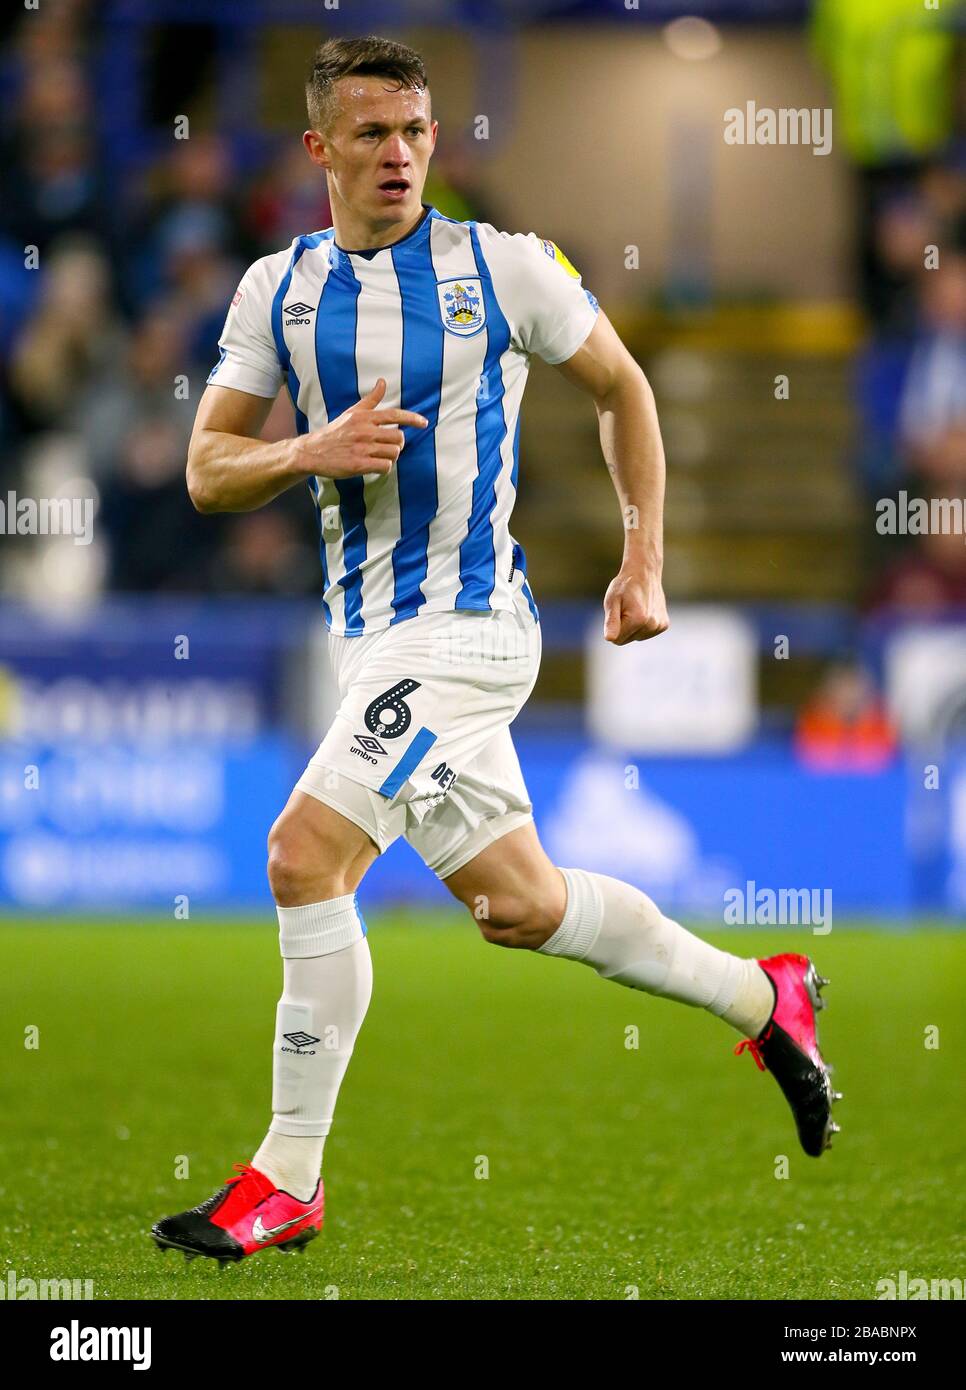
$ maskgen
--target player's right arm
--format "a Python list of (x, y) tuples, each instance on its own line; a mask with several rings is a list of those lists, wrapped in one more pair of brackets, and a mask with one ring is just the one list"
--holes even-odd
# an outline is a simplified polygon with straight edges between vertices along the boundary
[(280, 328), (273, 327), (273, 305), (284, 268), (291, 263), (288, 251), (261, 258), (247, 269), (229, 307), (219, 344), (219, 360), (208, 377), (208, 386), (200, 402), (188, 451), (187, 486), (193, 505), (201, 512), (243, 512), (261, 507), (292, 486), (314, 476), (336, 479), (388, 473), (405, 444), (401, 426), (425, 427), (428, 421), (412, 412), (380, 407), (387, 383), (381, 378), (360, 401), (323, 427), (291, 439), (265, 443), (259, 437), (273, 403), (284, 382), (289, 363)]
[(272, 398), (212, 383), (201, 398), (188, 450), (187, 487), (194, 506), (200, 512), (242, 512), (260, 508), (290, 487), (313, 476), (337, 479), (389, 472), (404, 446), (403, 426), (426, 428), (428, 420), (412, 411), (378, 407), (387, 387), (382, 377), (361, 400), (323, 428), (297, 437), (264, 443), (259, 437), (272, 405)]

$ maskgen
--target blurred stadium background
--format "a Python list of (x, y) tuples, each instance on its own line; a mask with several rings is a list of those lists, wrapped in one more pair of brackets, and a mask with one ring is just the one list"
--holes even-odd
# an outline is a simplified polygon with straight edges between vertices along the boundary
[[(962, 529), (893, 536), (876, 528), (883, 499), (945, 499), (952, 522), (966, 492), (966, 181), (962, 4), (924, 0), (402, 0), (334, 5), (297, 0), (27, 0), (0, 19), (3, 186), (0, 201), (0, 902), (3, 930), (0, 1185), (5, 1204), (0, 1278), (91, 1278), (97, 1298), (600, 1298), (872, 1298), (883, 1276), (950, 1276), (962, 1272), (962, 986), (966, 879), (966, 549)], [(314, 508), (299, 489), (250, 516), (197, 516), (184, 489), (185, 446), (228, 303), (249, 261), (331, 221), (323, 187), (301, 150), (303, 68), (323, 34), (385, 32), (425, 51), (441, 133), (426, 198), (448, 214), (555, 239), (573, 260), (647, 371), (657, 395), (669, 460), (666, 581), (674, 626), (658, 641), (616, 651), (600, 639), (602, 593), (620, 559), (619, 516), (588, 402), (537, 361), (523, 412), (521, 486), (514, 531), (525, 546), (546, 642), (542, 679), (514, 730), (544, 840), (557, 859), (620, 875), (741, 954), (813, 949), (834, 984), (823, 1041), (846, 1095), (835, 1152), (817, 1165), (797, 1154), (784, 1101), (714, 1021), (517, 952), (491, 952), (404, 843), (379, 860), (363, 887), (377, 986), (326, 1152), (327, 1231), (310, 1259), (249, 1261), (231, 1277), (159, 1259), (145, 1238), (150, 1221), (211, 1191), (260, 1139), (270, 1104), (268, 1051), (279, 973), (264, 837), (330, 716)], [(831, 149), (726, 143), (725, 112), (756, 108), (834, 110)], [(823, 923), (729, 935), (725, 894), (747, 886), (817, 893)], [(93, 525), (83, 538), (16, 534), (17, 501), (90, 501)], [(266, 427), (277, 436), (295, 427), (284, 399)]]
[[(515, 731), (545, 841), (558, 858), (632, 879), (674, 912), (721, 923), (725, 890), (745, 886), (831, 890), (836, 915), (894, 921), (961, 914), (966, 902), (966, 546), (963, 534), (880, 535), (877, 503), (900, 496), (962, 500), (966, 491), (966, 186), (962, 6), (907, 0), (694, 0), (362, 3), (329, 9), (314, 1), (46, 0), (36, 9), (11, 6), (2, 22), (3, 196), (0, 211), (1, 468), (7, 533), (0, 537), (0, 903), (17, 914), (235, 910), (271, 914), (264, 869), (264, 835), (323, 730), (329, 710), (314, 509), (300, 489), (250, 516), (197, 516), (183, 486), (186, 442), (230, 296), (249, 261), (331, 221), (323, 185), (301, 151), (303, 68), (322, 34), (386, 31), (426, 53), (441, 136), (425, 197), (447, 214), (553, 238), (566, 250), (645, 368), (657, 394), (669, 460), (666, 579), (674, 630), (658, 642), (616, 654), (599, 639), (601, 596), (619, 561), (619, 519), (589, 403), (536, 362), (524, 411), (520, 499), (513, 529), (525, 546), (546, 636), (543, 676)], [(753, 100), (760, 107), (834, 109), (833, 148), (726, 144), (723, 113)], [(92, 499), (91, 541), (13, 534), (11, 497)], [(366, 886), (367, 906), (443, 900), (445, 893), (402, 843), (377, 864)], [(295, 429), (283, 399), (266, 427), (277, 436)]]

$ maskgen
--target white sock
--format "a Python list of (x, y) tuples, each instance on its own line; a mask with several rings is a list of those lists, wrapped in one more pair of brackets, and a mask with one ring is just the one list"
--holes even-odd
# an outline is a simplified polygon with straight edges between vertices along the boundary
[(619, 880), (578, 869), (561, 869), (568, 891), (567, 907), (560, 926), (538, 951), (587, 963), (605, 979), (705, 1009), (722, 1018), (748, 1037), (757, 1037), (768, 1021), (774, 1004), (774, 991), (767, 976), (754, 960), (746, 960), (717, 949), (664, 916), (645, 893)]
[(268, 1135), (252, 1160), (253, 1166), (299, 1200), (308, 1201), (317, 1188), (325, 1139), (331, 1126), (337, 1095), (371, 998), (372, 964), (364, 926), (353, 893), (328, 901), (292, 908), (278, 908), (280, 950), (284, 961), (284, 991), (277, 1007), (273, 1075), (273, 1118)]

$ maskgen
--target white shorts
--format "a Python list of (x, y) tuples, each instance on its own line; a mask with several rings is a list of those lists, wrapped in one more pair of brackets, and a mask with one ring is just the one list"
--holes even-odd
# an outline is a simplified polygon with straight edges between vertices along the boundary
[(299, 790), (327, 803), (365, 831), (381, 852), (402, 835), (440, 878), (448, 877), (496, 839), (532, 819), (532, 809), (509, 729), (536, 682), (541, 652), (540, 628), (521, 589), (513, 611), (431, 613), (368, 635), (328, 638), (329, 655), (341, 700), (334, 722), (296, 785)]

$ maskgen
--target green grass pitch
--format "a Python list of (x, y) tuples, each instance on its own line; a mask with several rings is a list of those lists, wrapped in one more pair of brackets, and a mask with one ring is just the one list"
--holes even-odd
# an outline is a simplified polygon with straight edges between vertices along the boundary
[[(393, 914), (369, 922), (375, 977), (373, 1001), (343, 1088), (325, 1163), (327, 1210), (322, 1236), (299, 1258), (267, 1251), (221, 1273), (214, 1262), (158, 1254), (146, 1233), (153, 1219), (200, 1202), (255, 1150), (269, 1119), (271, 1031), (281, 972), (271, 921), (4, 923), (0, 1007), (4, 1038), (0, 1180), (3, 1205), (1, 1277), (92, 1279), (95, 1299), (542, 1299), (870, 1299), (883, 1277), (961, 1277), (966, 1274), (961, 1087), (966, 1049), (962, 1003), (966, 937), (925, 924), (901, 933), (838, 926), (825, 938), (795, 928), (711, 934), (710, 939), (744, 955), (805, 950), (832, 979), (820, 1037), (845, 1099), (837, 1109), (843, 1132), (819, 1162), (802, 1155), (781, 1093), (749, 1058), (730, 1055), (738, 1034), (701, 1012), (602, 982), (585, 966), (485, 946), (468, 920)], [(23, 1046), (29, 1026), (39, 1027), (39, 1048)], [(778, 1155), (788, 1155), (788, 1179), (775, 1177)], [(190, 1161), (189, 1179), (174, 1176), (182, 1155)], [(924, 1045), (929, 1027), (938, 1028), (938, 1049)], [(637, 1025), (640, 1045), (628, 1048), (628, 1029)]]

